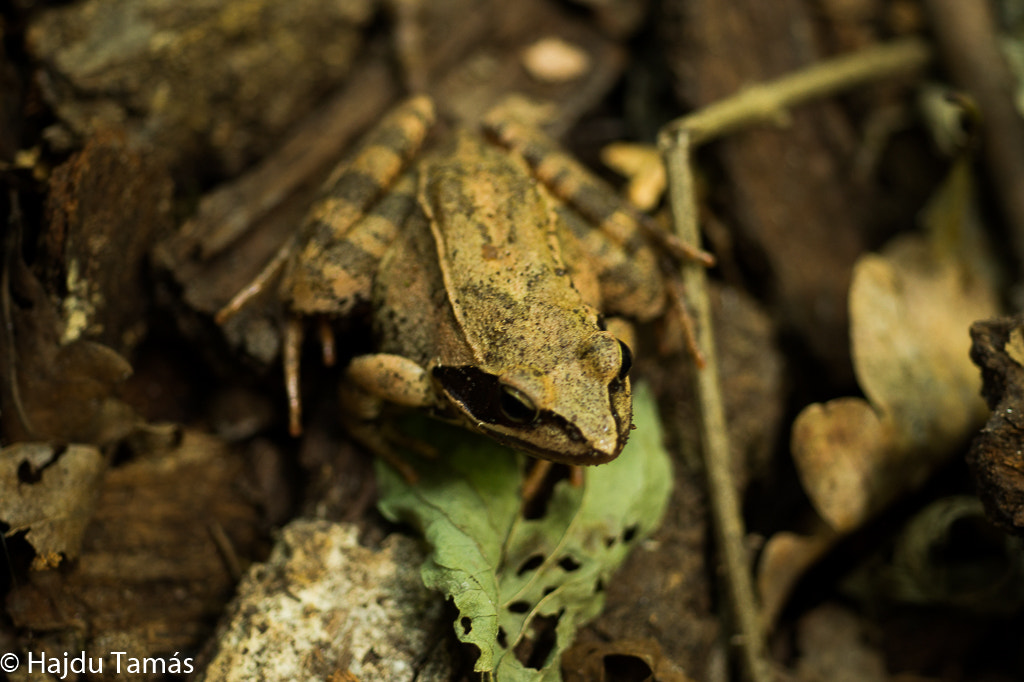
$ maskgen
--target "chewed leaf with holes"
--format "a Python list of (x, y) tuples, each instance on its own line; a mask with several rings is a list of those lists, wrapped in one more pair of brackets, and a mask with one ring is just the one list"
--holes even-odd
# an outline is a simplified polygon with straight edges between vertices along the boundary
[(420, 479), (412, 486), (391, 467), (378, 460), (377, 471), (380, 493), (379, 508), (388, 519), (412, 523), (422, 534), (431, 551), (421, 571), (425, 585), (452, 598), (461, 615), (455, 629), (461, 641), (477, 646), (481, 652), (475, 667), (480, 671), (493, 670), (495, 658), (494, 645), (498, 635), (498, 586), (496, 569), (501, 559), (502, 544), (518, 514), (519, 462), (514, 452), (450, 427), (430, 422), (406, 423), (407, 430), (431, 434), (428, 441), (443, 453), (433, 461), (413, 463)]
[(380, 508), (388, 518), (412, 523), (423, 533), (432, 554), (421, 570), (425, 584), (450, 596), (460, 611), (455, 628), (460, 640), (475, 645), (481, 651), (474, 668), (479, 672), (495, 672), (498, 680), (559, 680), (558, 657), (571, 644), (576, 628), (599, 613), (603, 605), (603, 588), (634, 545), (657, 527), (667, 503), (672, 481), (668, 454), (663, 450), (654, 401), (646, 387), (638, 387), (634, 396), (634, 420), (637, 427), (621, 456), (611, 463), (586, 470), (584, 486), (575, 488), (567, 481), (558, 482), (541, 518), (525, 519), (521, 514), (519, 459), (511, 452), (494, 444), (458, 434), (447, 451), (435, 461), (420, 463), (421, 480), (411, 486), (382, 462), (378, 467), (381, 492)]
[(99, 493), (99, 484), (106, 469), (106, 460), (98, 448), (90, 445), (75, 444), (59, 450), (46, 443), (17, 443), (0, 450), (0, 540), (22, 532), (37, 553), (31, 566), (37, 570), (53, 568), (63, 560), (77, 557)]

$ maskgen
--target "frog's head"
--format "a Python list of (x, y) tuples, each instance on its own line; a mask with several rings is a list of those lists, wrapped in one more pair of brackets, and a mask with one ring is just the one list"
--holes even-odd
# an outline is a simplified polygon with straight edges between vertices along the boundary
[(632, 404), (628, 373), (633, 359), (629, 347), (607, 331), (596, 331), (578, 343), (569, 345), (557, 353), (541, 354), (558, 359), (554, 364), (521, 364), (493, 373), (476, 366), (435, 366), (433, 375), (444, 394), (470, 425), (498, 441), (543, 459), (575, 465), (593, 465), (611, 461), (621, 452), (631, 428)]

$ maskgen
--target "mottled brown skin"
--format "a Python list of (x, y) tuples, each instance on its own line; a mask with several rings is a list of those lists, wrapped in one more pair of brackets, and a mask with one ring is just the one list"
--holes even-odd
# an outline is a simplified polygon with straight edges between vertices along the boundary
[[(282, 293), (295, 315), (345, 315), (360, 303), (370, 303), (379, 343), (377, 353), (353, 359), (341, 393), (353, 434), (378, 452), (387, 448), (373, 422), (387, 403), (420, 408), (544, 459), (578, 465), (608, 462), (621, 452), (631, 427), (630, 351), (603, 326), (603, 313), (649, 319), (663, 311), (667, 291), (636, 214), (537, 131), (507, 124), (497, 113), (488, 119), (489, 140), (475, 131), (457, 130), (437, 150), (419, 152), (434, 119), (431, 101), (419, 96), (401, 105), (374, 130), (349, 164), (339, 169), (307, 220), (307, 240), (289, 265)], [(286, 366), (293, 407), (293, 427), (298, 427), (298, 352), (291, 351)], [(297, 332), (288, 343), (302, 342)]]
[[(497, 440), (542, 458), (590, 465), (610, 460), (620, 452), (631, 424), (631, 400), (625, 353), (617, 340), (600, 326), (598, 309), (585, 302), (562, 258), (559, 231), (565, 230), (549, 199), (530, 176), (522, 161), (468, 133), (457, 133), (450, 148), (425, 161), (419, 173), (418, 204), (422, 213), (398, 236), (399, 243), (381, 265), (373, 303), (383, 352), (412, 357), (425, 368), (436, 390), (437, 410)], [(416, 271), (421, 279), (413, 286), (407, 277)], [(507, 410), (502, 401), (517, 401)], [(433, 330), (424, 340), (422, 330)]]

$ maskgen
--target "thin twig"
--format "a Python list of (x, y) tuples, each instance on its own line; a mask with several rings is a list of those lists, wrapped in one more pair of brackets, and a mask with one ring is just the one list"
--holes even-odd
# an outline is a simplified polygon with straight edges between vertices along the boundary
[(229, 574), (233, 580), (240, 580), (243, 573), (243, 568), (242, 563), (231, 539), (226, 532), (223, 526), (218, 521), (214, 521), (208, 524), (207, 529), (220, 555)]
[(17, 193), (13, 189), (9, 191), (10, 209), (2, 270), (0, 274), (0, 306), (2, 310), (4, 339), (8, 348), (8, 378), (11, 394), (11, 399), (22, 426), (29, 436), (35, 436), (36, 432), (32, 421), (26, 409), (21, 396), (17, 336), (14, 326), (12, 307), (11, 280), (11, 271), (15, 266), (16, 259), (21, 257), (22, 217)]
[(722, 101), (712, 104), (694, 113), (668, 123), (663, 129), (663, 134), (671, 134), (681, 130), (687, 130), (694, 147), (741, 128), (757, 123), (788, 123), (788, 110), (795, 105), (846, 90), (863, 83), (919, 70), (932, 59), (932, 51), (926, 42), (916, 38), (909, 38), (884, 45), (876, 46), (821, 62), (806, 69), (770, 82), (751, 86)]
[[(670, 201), (676, 233), (679, 239), (697, 249), (700, 245), (696, 196), (691, 160), (692, 148), (744, 126), (767, 121), (786, 121), (790, 106), (850, 88), (858, 84), (918, 70), (930, 60), (930, 48), (920, 40), (910, 39), (830, 60), (778, 80), (749, 88), (734, 96), (664, 126), (659, 141), (667, 169)], [(726, 572), (726, 586), (733, 610), (745, 676), (752, 682), (769, 682), (774, 679), (767, 656), (765, 626), (755, 594), (745, 542), (746, 532), (730, 464), (731, 459), (712, 324), (705, 269), (696, 263), (683, 262), (681, 274), (696, 321), (696, 344), (707, 363), (696, 371), (695, 387), (700, 407), (705, 470), (718, 547)]]
[[(698, 264), (684, 263), (682, 267), (683, 282), (694, 310), (697, 346), (706, 360), (705, 368), (696, 370), (696, 390), (701, 412), (701, 429), (705, 470), (717, 537), (717, 545), (726, 570), (726, 581), (741, 642), (740, 649), (747, 678), (753, 682), (769, 682), (773, 679), (767, 665), (764, 629), (750, 574), (748, 556), (744, 543), (746, 534), (730, 464), (731, 459), (711, 318), (710, 300), (708, 296), (706, 270)], [(669, 135), (664, 144), (672, 212), (677, 235), (690, 244), (699, 244), (696, 197), (690, 160), (691, 138), (684, 129)]]
[(198, 212), (183, 225), (177, 240), (179, 248), (186, 252), (198, 245), (201, 259), (209, 259), (229, 249), (256, 224), (277, 209), (303, 185), (335, 164), (342, 151), (359, 131), (374, 121), (400, 93), (386, 66), (373, 62), (354, 69), (352, 79), (335, 95), (307, 117), (281, 145), (261, 162), (232, 182), (226, 183), (203, 197)]

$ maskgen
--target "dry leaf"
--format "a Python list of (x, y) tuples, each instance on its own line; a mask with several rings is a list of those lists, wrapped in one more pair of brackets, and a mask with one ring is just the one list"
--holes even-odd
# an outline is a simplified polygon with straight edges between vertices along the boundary
[(977, 322), (971, 329), (972, 342), (971, 359), (981, 368), (984, 383), (983, 394), (992, 411), (988, 422), (972, 443), (968, 459), (976, 484), (978, 495), (983, 502), (990, 519), (1005, 530), (1024, 536), (1024, 456), (1020, 450), (1024, 434), (1018, 414), (1024, 413), (1024, 327), (1024, 314)]
[[(168, 450), (166, 439), (151, 429), (145, 440), (156, 449), (138, 452), (136, 457), (115, 467), (95, 469), (77, 465), (80, 459), (90, 462), (99, 456), (94, 449), (74, 445), (38, 473), (40, 481), (32, 486), (21, 482), (22, 497), (38, 504), (42, 494), (52, 494), (56, 511), (44, 514), (66, 513), (69, 525), (87, 524), (77, 561), (64, 570), (35, 572), (18, 581), (7, 594), (6, 613), (19, 632), (32, 634), (32, 646), (56, 649), (72, 633), (80, 648), (99, 655), (118, 650), (137, 656), (197, 651), (234, 590), (238, 573), (261, 549), (265, 527), (245, 480), (252, 464), (239, 448), (231, 448), (215, 437), (185, 430)], [(0, 483), (0, 507), (11, 499), (6, 483)], [(60, 475), (68, 484), (49, 486), (50, 477)], [(70, 508), (73, 493), (83, 500), (74, 510)], [(103, 474), (97, 486), (87, 486), (88, 479)], [(33, 525), (26, 538), (31, 543), (37, 527)], [(17, 473), (25, 470), (16, 461), (11, 464)], [(0, 520), (11, 523), (3, 510)]]
[(650, 682), (691, 682), (691, 678), (682, 672), (663, 652), (657, 641), (650, 639), (618, 640), (608, 642), (583, 642), (575, 644), (566, 651), (562, 658), (562, 666), (565, 682), (610, 682), (614, 680), (641, 679)]
[(601, 150), (601, 161), (610, 168), (629, 179), (626, 195), (631, 203), (645, 211), (653, 210), (658, 204), (665, 190), (667, 182), (665, 167), (658, 149), (650, 145), (623, 143), (611, 143)]
[(761, 599), (763, 619), (769, 628), (773, 625), (782, 611), (791, 593), (804, 573), (821, 559), (833, 545), (838, 536), (828, 528), (823, 528), (813, 535), (801, 535), (786, 531), (778, 532), (767, 541), (758, 561), (757, 570), (757, 589)]
[(35, 571), (55, 567), (64, 559), (76, 558), (82, 545), (83, 533), (92, 516), (98, 495), (98, 484), (106, 468), (106, 461), (96, 446), (72, 445), (61, 451), (42, 443), (19, 443), (3, 449), (0, 453), (0, 520), (7, 529), (4, 534), (7, 538), (23, 532), (36, 553), (32, 566)]
[(10, 442), (47, 440), (105, 445), (117, 441), (136, 428), (139, 421), (133, 410), (117, 397), (119, 386), (132, 372), (131, 364), (110, 347), (82, 338), (63, 344), (60, 338), (64, 328), (55, 307), (39, 281), (20, 259), (14, 258), (9, 266), (7, 283), (10, 289), (0, 293), (6, 300), (9, 319), (5, 333), (0, 334), (0, 417), (4, 436)]
[(996, 289), (990, 274), (997, 268), (973, 237), (969, 212), (971, 191), (967, 165), (955, 166), (946, 183), (933, 201), (926, 219), (930, 237), (906, 236), (892, 241), (880, 255), (868, 254), (856, 263), (850, 293), (851, 341), (856, 375), (867, 399), (843, 398), (805, 408), (793, 425), (792, 448), (801, 479), (818, 513), (839, 532), (851, 530), (903, 492), (917, 485), (962, 445), (987, 414), (979, 395), (980, 379), (968, 356), (970, 345), (968, 330), (973, 321), (998, 312)]

